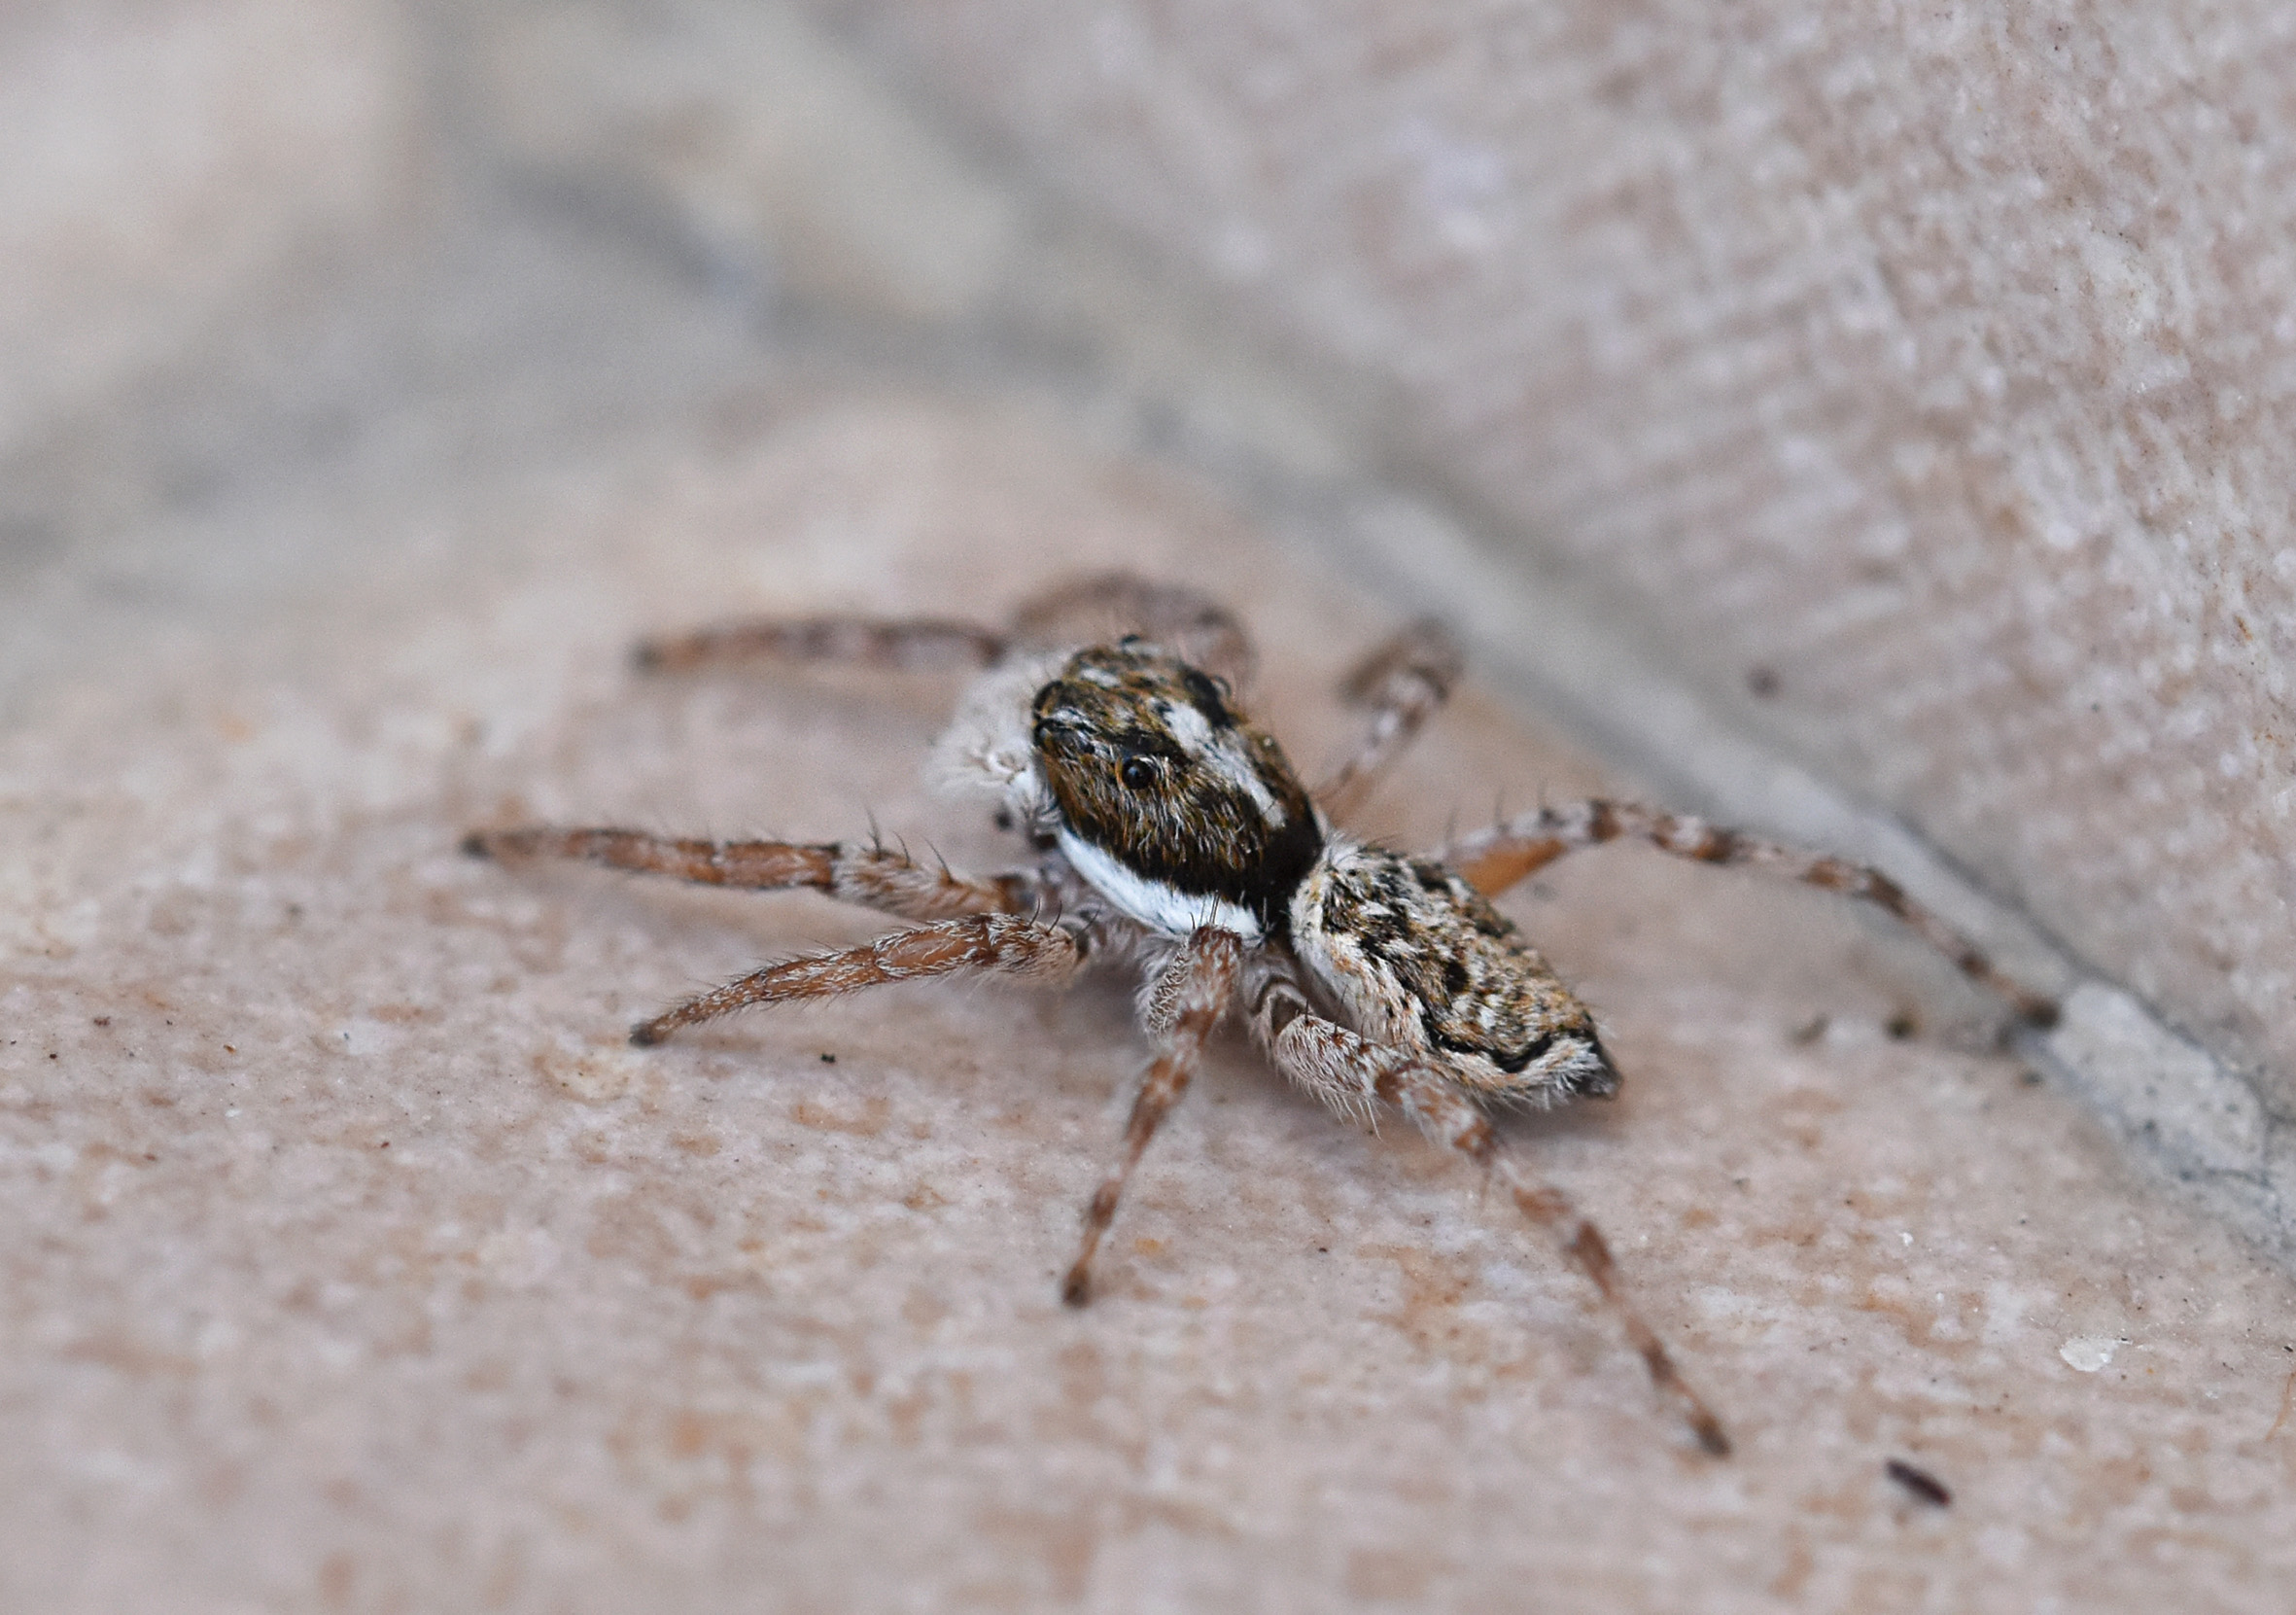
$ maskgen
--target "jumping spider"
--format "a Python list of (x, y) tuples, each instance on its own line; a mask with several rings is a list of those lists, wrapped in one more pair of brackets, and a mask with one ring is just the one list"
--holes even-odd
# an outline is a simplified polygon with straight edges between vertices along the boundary
[(1092, 1197), (1061, 1296), (1080, 1306), (1127, 1180), (1226, 1016), (1238, 1009), (1277, 1069), (1345, 1117), (1399, 1105), (1428, 1137), (1480, 1163), (1595, 1287), (1668, 1401), (1710, 1454), (1727, 1454), (1728, 1437), (1620, 1288), (1605, 1239), (1561, 1192), (1529, 1178), (1499, 1146), (1486, 1108), (1612, 1096), (1620, 1082), (1589, 1012), (1487, 899), (1570, 851), (1626, 837), (1706, 863), (1755, 865), (1880, 905), (2036, 1023), (2055, 1013), (1878, 872), (1643, 807), (1595, 800), (1525, 813), (1416, 858), (1353, 839), (1333, 825), (1441, 705), (1461, 668), (1457, 650), (1438, 626), (1421, 622), (1377, 648), (1347, 681), (1346, 693), (1373, 716), (1355, 754), (1316, 791), (1305, 790), (1276, 743), (1236, 705), (1252, 653), (1235, 618), (1200, 594), (1110, 575), (1039, 597), (1002, 632), (947, 620), (833, 617), (731, 625), (639, 648), (639, 666), (658, 671), (762, 661), (831, 660), (893, 668), (968, 665), (984, 668), (935, 753), (941, 780), (992, 793), (1001, 823), (1027, 832), (1034, 863), (986, 879), (921, 863), (876, 840), (818, 844), (674, 839), (628, 829), (532, 827), (477, 831), (464, 845), (474, 856), (573, 858), (713, 885), (759, 890), (810, 888), (917, 923), (864, 946), (772, 964), (637, 1025), (631, 1040), (643, 1045), (735, 1010), (963, 971), (1063, 987), (1091, 966), (1130, 966), (1139, 973), (1138, 1016), (1155, 1054), (1132, 1106), (1118, 1161)]

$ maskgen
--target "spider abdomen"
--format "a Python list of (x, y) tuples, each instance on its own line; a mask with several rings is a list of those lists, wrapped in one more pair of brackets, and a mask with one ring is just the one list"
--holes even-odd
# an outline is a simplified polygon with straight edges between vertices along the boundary
[(1590, 1013), (1497, 910), (1441, 862), (1336, 839), (1297, 891), (1290, 913), (1293, 951), (1364, 1036), (1429, 1055), (1482, 1097), (1541, 1105), (1614, 1093), (1618, 1080), (1600, 1044)]

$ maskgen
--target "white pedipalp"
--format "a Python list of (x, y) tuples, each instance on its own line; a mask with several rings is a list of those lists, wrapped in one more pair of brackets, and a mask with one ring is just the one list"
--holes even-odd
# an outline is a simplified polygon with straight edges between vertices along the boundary
[(977, 681), (934, 747), (927, 770), (928, 781), (938, 790), (953, 792), (989, 791), (1025, 824), (1045, 812), (1050, 798), (1037, 766), (1030, 729), (1031, 705), (1036, 692), (1057, 675), (1065, 653), (1048, 652), (996, 668)]

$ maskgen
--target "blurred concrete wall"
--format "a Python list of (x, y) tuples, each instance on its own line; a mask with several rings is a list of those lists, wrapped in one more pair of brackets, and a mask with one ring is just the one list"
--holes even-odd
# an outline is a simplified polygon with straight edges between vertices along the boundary
[(2260, 0), (2107, 12), (2070, 5), (1713, 4), (1291, 4), (1284, 0), (1114, 0), (1086, 12), (1041, 0), (815, 0), (811, 11), (864, 39), (1036, 175), (1223, 295), (1292, 352), (1390, 386), (1392, 440), (1512, 541), (1562, 558), (1621, 599), (1659, 656), (1816, 769), (1894, 811), (2221, 1055), (2264, 1073), (2269, 1104), (2296, 1111), (2296, 941), (2289, 855), (2296, 838), (2296, 727), (2287, 711), (2296, 614), (2296, 11)]

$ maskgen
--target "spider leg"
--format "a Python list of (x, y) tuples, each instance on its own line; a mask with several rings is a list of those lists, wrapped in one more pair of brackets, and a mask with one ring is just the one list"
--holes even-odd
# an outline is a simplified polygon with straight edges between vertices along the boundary
[(935, 617), (888, 618), (827, 614), (807, 617), (726, 622), (668, 638), (642, 641), (632, 650), (632, 662), (644, 672), (683, 672), (700, 668), (811, 661), (835, 662), (904, 672), (985, 667), (995, 662), (1007, 650), (1007, 639), (993, 630), (961, 621)]
[(1028, 912), (1039, 895), (1037, 877), (1029, 871), (979, 878), (939, 866), (922, 867), (902, 852), (872, 843), (843, 842), (820, 844), (672, 838), (630, 829), (533, 826), (470, 833), (461, 845), (471, 856), (502, 859), (543, 857), (581, 860), (620, 869), (662, 874), (690, 882), (750, 890), (809, 889), (912, 920), (936, 920), (966, 914)]
[(909, 671), (991, 666), (1016, 648), (1054, 649), (1138, 634), (1173, 650), (1194, 664), (1241, 684), (1248, 681), (1255, 660), (1247, 637), (1234, 616), (1209, 596), (1188, 588), (1157, 584), (1122, 572), (1091, 576), (1031, 597), (1017, 610), (1009, 632), (943, 617), (885, 618), (836, 614), (791, 618), (731, 621), (663, 639), (643, 640), (633, 650), (633, 662), (644, 671), (683, 672), (705, 667), (820, 661)]
[(1365, 1109), (1379, 1100), (1400, 1105), (1430, 1140), (1457, 1150), (1502, 1178), (1522, 1214), (1554, 1239), (1565, 1257), (1590, 1281), (1643, 1361), (1659, 1395), (1683, 1420), (1703, 1449), (1718, 1457), (1729, 1454), (1730, 1443), (1717, 1417), (1682, 1377), (1665, 1346), (1620, 1287), (1606, 1239), (1561, 1191), (1529, 1177), (1501, 1150), (1490, 1121), (1441, 1065), (1399, 1048), (1378, 1045), (1310, 1010), (1295, 988), (1278, 983), (1263, 994), (1253, 1013), (1254, 1034), (1281, 1071), (1339, 1109)]
[(1138, 1092), (1128, 1122), (1118, 1165), (1102, 1179), (1087, 1208), (1080, 1249), (1061, 1285), (1062, 1300), (1071, 1306), (1083, 1306), (1090, 1297), (1092, 1260), (1117, 1211), (1126, 1184), (1163, 1120), (1188, 1088), (1210, 1036), (1232, 1002), (1242, 965), (1243, 944), (1233, 932), (1209, 928), (1197, 930), (1160, 975), (1147, 996), (1144, 1018), (1158, 1050)]
[(2006, 1000), (2027, 1023), (2045, 1028), (2057, 1022), (2058, 1004), (2008, 977), (1977, 947), (1879, 871), (1827, 855), (1761, 840), (1687, 816), (1670, 814), (1634, 804), (1590, 800), (1529, 812), (1454, 842), (1440, 855), (1478, 891), (1492, 896), (1571, 851), (1618, 839), (1639, 840), (1670, 854), (1707, 863), (1756, 867), (1871, 903), (1894, 916), (1967, 976)]
[[(1283, 1074), (1346, 1121), (1368, 1123), (1375, 1121), (1380, 1104), (1374, 1079), (1388, 1052), (1311, 1011), (1305, 996), (1294, 982), (1278, 978), (1261, 985), (1252, 1011), (1252, 1029), (1256, 1041)], [(1283, 1035), (1297, 1025), (1301, 1029), (1286, 1041)]]
[(852, 949), (797, 958), (771, 965), (678, 1004), (632, 1029), (631, 1041), (642, 1046), (659, 1043), (675, 1031), (750, 1006), (838, 996), (874, 986), (962, 972), (1003, 973), (1044, 987), (1065, 985), (1085, 966), (1092, 944), (1076, 931), (1000, 913), (956, 917), (896, 932)]
[(1112, 642), (1133, 633), (1165, 647), (1192, 664), (1241, 686), (1249, 684), (1256, 657), (1243, 627), (1229, 611), (1210, 596), (1190, 588), (1154, 583), (1124, 571), (1090, 576), (1042, 592), (1020, 604), (1012, 619), (1010, 634), (1015, 643), (1041, 649)]
[(1327, 813), (1337, 818), (1357, 805), (1444, 701), (1465, 666), (1461, 650), (1441, 623), (1428, 619), (1414, 623), (1377, 646), (1344, 678), (1341, 693), (1351, 704), (1372, 708), (1371, 723), (1357, 748), (1313, 793)]

